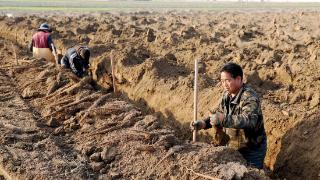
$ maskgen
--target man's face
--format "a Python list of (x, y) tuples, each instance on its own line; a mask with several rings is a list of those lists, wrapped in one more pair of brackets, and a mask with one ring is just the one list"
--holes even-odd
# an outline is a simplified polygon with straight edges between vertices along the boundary
[(237, 94), (240, 89), (242, 85), (242, 80), (240, 76), (235, 77), (237, 78), (232, 78), (231, 74), (227, 72), (222, 72), (221, 75), (221, 82), (224, 89), (226, 91), (230, 94), (233, 95)]

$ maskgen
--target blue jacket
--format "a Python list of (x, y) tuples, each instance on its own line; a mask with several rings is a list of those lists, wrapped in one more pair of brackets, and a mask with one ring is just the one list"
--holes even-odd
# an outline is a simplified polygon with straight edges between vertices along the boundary
[(61, 65), (72, 70), (78, 77), (82, 77), (85, 75), (85, 71), (89, 68), (89, 60), (86, 60), (81, 57), (77, 52), (76, 48), (73, 47), (73, 48), (68, 49), (67, 53), (65, 54), (61, 60)]

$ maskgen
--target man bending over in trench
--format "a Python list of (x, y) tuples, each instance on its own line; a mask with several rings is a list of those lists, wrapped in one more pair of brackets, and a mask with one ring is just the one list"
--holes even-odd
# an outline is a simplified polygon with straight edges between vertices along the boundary
[(64, 55), (59, 63), (63, 67), (69, 69), (71, 69), (73, 73), (77, 75), (78, 77), (82, 77), (86, 75), (88, 75), (89, 64), (90, 52), (89, 48), (86, 46), (76, 46), (67, 50), (67, 53)]
[(217, 129), (217, 133), (226, 133), (229, 137), (228, 146), (239, 151), (247, 161), (248, 165), (253, 166), (260, 169), (263, 168), (263, 164), (266, 153), (267, 143), (262, 112), (259, 98), (255, 91), (250, 87), (243, 83), (243, 73), (242, 69), (238, 64), (232, 63), (227, 63), (221, 70), (221, 81), (225, 91), (223, 94), (218, 110), (207, 118), (203, 120), (198, 120), (190, 124), (191, 129), (194, 130), (208, 129), (213, 127)]

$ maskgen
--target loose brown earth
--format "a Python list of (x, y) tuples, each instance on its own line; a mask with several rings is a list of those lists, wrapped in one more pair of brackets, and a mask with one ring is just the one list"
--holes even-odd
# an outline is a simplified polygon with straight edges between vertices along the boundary
[[(126, 179), (199, 179), (199, 173), (213, 177), (225, 179), (239, 178), (250, 179), (268, 179), (263, 172), (245, 166), (245, 162), (239, 153), (225, 147), (214, 147), (210, 142), (207, 131), (202, 133), (201, 143), (190, 144), (191, 134), (187, 127), (193, 116), (193, 63), (195, 58), (200, 58), (199, 101), (200, 118), (205, 117), (208, 111), (215, 108), (222, 91), (219, 81), (219, 70), (225, 62), (233, 61), (239, 63), (244, 68), (246, 81), (257, 90), (261, 97), (268, 140), (268, 153), (265, 161), (266, 167), (272, 169), (271, 178), (306, 179), (318, 179), (320, 170), (319, 142), (320, 60), (320, 28), (318, 12), (304, 11), (306, 12), (244, 12), (188, 13), (172, 12), (168, 14), (144, 12), (127, 14), (101, 14), (96, 16), (82, 15), (74, 17), (53, 15), (45, 17), (33, 16), (25, 16), (10, 18), (1, 16), (0, 65), (0, 118), (1, 142), (0, 160), (4, 177), (51, 179), (79, 178)], [(86, 44), (92, 49), (92, 62), (93, 82), (90, 78), (78, 79), (70, 73), (42, 60), (33, 59), (26, 51), (26, 45), (37, 27), (44, 22), (48, 22), (53, 28), (53, 38), (62, 55), (69, 47), (79, 43)], [(118, 94), (111, 93), (110, 59), (111, 49), (115, 65)], [(16, 66), (15, 53), (19, 64)]]

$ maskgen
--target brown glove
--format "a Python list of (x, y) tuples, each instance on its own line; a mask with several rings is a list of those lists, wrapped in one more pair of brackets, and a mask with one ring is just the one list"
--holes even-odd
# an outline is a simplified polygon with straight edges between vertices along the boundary
[(213, 138), (213, 142), (212, 143), (216, 146), (223, 146), (227, 145), (230, 139), (230, 138), (223, 130), (223, 128), (218, 127), (214, 127), (215, 131), (215, 134)]

